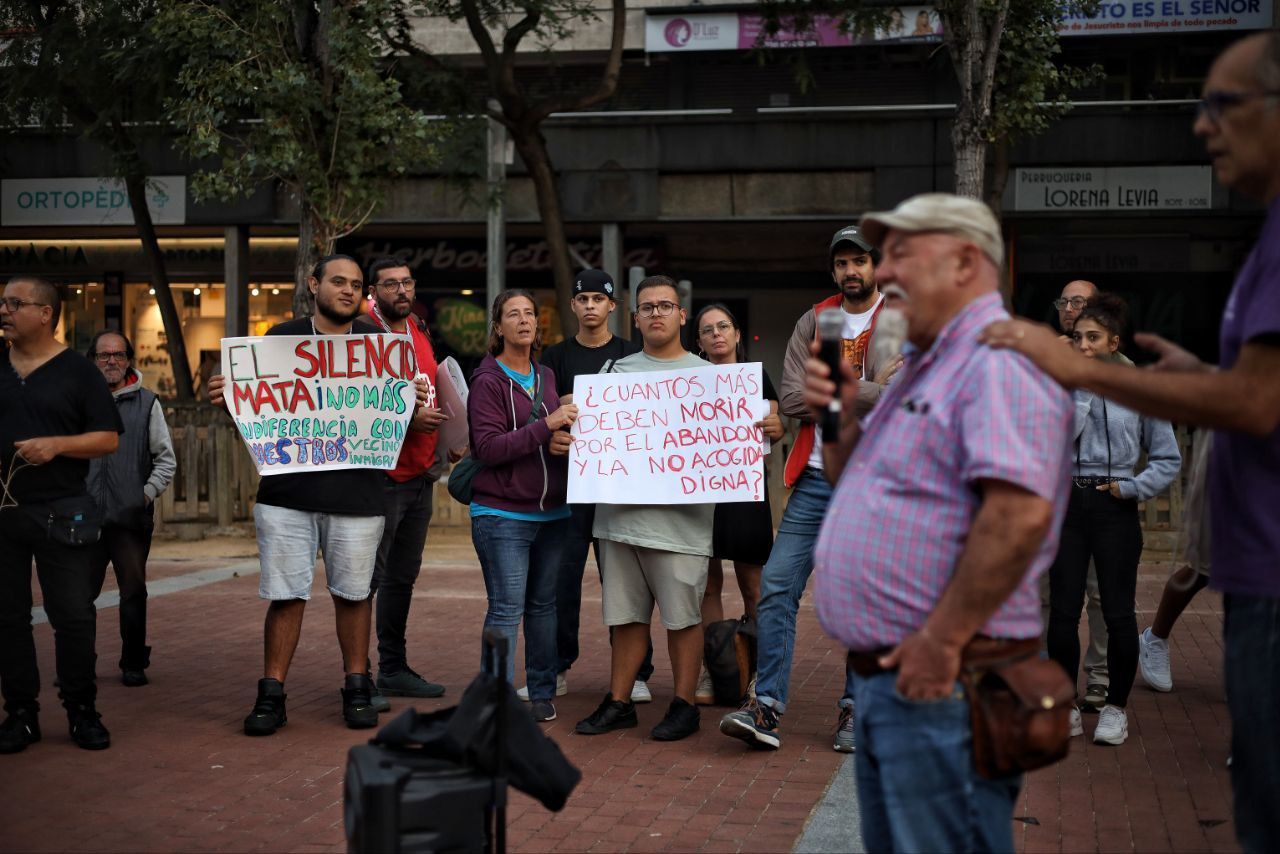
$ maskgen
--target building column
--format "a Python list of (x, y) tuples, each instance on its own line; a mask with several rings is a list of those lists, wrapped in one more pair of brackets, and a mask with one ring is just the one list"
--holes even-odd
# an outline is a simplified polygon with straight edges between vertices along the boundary
[[(616, 290), (622, 288), (622, 274), (623, 246), (621, 229), (619, 223), (604, 223), (601, 227), (601, 237), (602, 249), (601, 268), (614, 280)], [(620, 330), (626, 328), (624, 322), (627, 318), (626, 304), (622, 303), (609, 317), (609, 330), (616, 335), (620, 335)]]
[(249, 235), (247, 226), (226, 226), (224, 252), (225, 337), (242, 337), (248, 334)]

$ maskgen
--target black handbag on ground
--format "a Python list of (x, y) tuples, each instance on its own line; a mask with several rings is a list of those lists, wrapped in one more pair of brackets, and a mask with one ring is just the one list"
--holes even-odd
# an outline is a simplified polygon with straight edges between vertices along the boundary
[(51, 541), (67, 546), (78, 547), (91, 545), (100, 541), (103, 519), (103, 515), (91, 496), (85, 494), (19, 506), (44, 530)]
[[(474, 494), (473, 478), (485, 467), (483, 463), (469, 455), (456, 463), (448, 476), (446, 487), (451, 497), (465, 505), (471, 505)], [(537, 369), (537, 363), (533, 362), (535, 369), (535, 390), (531, 413), (526, 425), (535, 423), (539, 419), (538, 412), (543, 400), (543, 384)]]

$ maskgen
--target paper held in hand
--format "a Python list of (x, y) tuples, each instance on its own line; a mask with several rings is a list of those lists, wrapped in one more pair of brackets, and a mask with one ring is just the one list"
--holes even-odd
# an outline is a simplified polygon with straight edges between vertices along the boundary
[(655, 372), (577, 376), (572, 394), (579, 411), (572, 432), (574, 439), (569, 456), (568, 501), (572, 503), (645, 504), (690, 504), (764, 500), (764, 434), (756, 424), (769, 411), (762, 395), (762, 370), (759, 362)]
[(436, 382), (438, 406), (449, 418), (439, 428), (438, 446), (448, 452), (469, 446), (469, 429), (467, 412), (468, 386), (460, 365), (450, 356), (440, 363)]
[(221, 343), (222, 363), (226, 378), (224, 400), (261, 476), (354, 468), (393, 469), (416, 404), (415, 384), (416, 362), (411, 339), (407, 335), (371, 334), (224, 338)]

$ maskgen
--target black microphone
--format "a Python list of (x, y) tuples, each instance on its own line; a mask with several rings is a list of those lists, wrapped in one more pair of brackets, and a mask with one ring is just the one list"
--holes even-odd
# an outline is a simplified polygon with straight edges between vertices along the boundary
[(836, 386), (833, 399), (821, 414), (819, 424), (824, 444), (838, 442), (841, 411), (841, 386), (843, 381), (840, 364), (843, 360), (843, 342), (842, 338), (844, 326), (843, 311), (832, 308), (820, 312), (817, 321), (819, 344), (818, 358), (830, 369), (830, 376)]

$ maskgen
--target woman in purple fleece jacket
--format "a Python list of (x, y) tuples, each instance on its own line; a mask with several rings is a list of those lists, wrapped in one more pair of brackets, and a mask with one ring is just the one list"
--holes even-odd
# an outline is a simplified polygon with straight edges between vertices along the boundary
[[(509, 649), (514, 650), (518, 625), (524, 620), (526, 676), (534, 717), (541, 722), (556, 719), (553, 702), (557, 665), (555, 600), (556, 576), (570, 512), (565, 501), (570, 426), (578, 414), (575, 405), (557, 406), (559, 399), (552, 370), (537, 363), (532, 356), (539, 347), (537, 310), (533, 295), (526, 290), (508, 290), (499, 294), (492, 306), (488, 353), (472, 376), (468, 404), (471, 454), (484, 466), (474, 477), (471, 509), (473, 542), (482, 567), (488, 601), (484, 627), (496, 627), (508, 637)], [(513, 680), (515, 664), (509, 658), (507, 678)]]

